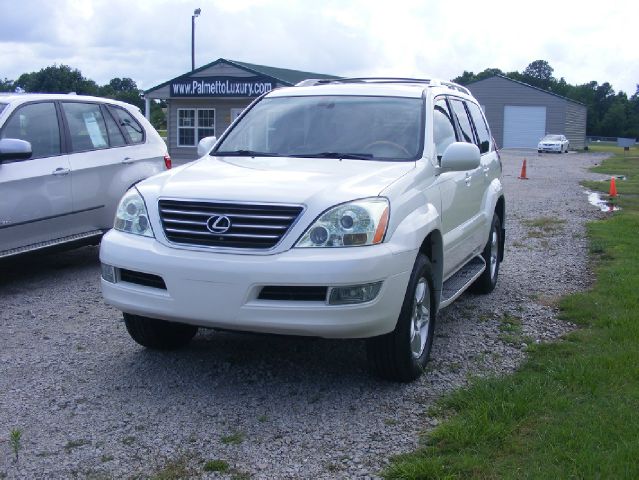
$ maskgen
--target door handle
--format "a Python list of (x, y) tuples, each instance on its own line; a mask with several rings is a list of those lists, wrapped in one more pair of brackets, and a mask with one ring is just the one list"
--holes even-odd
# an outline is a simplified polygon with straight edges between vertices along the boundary
[(134, 162), (134, 159), (130, 157), (125, 157), (122, 161), (121, 163), (124, 164), (130, 164)]
[(66, 175), (70, 172), (70, 169), (69, 168), (57, 167), (52, 173), (52, 174), (57, 176)]

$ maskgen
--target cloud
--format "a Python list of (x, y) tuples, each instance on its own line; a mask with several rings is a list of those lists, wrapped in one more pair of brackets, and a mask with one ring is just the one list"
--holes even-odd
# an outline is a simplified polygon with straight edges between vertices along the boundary
[(624, 0), (613, 7), (592, 11), (585, 5), (577, 10), (572, 4), (546, 0), (515, 4), (509, 1), (481, 2), (460, 0), (453, 6), (437, 0), (395, 0), (390, 4), (362, 0), (313, 2), (300, 0), (136, 0), (59, 0), (52, 2), (22, 0), (3, 10), (3, 27), (0, 33), (1, 77), (16, 78), (22, 73), (36, 71), (54, 63), (70, 65), (102, 85), (115, 77), (131, 77), (143, 88), (149, 88), (190, 70), (191, 16), (195, 7), (203, 11), (196, 21), (196, 65), (203, 65), (221, 57), (274, 66), (341, 75), (366, 75), (433, 76), (449, 80), (467, 70), (478, 72), (491, 66), (505, 71), (522, 70), (533, 60), (545, 59), (554, 67), (556, 77), (565, 77), (569, 83), (610, 82), (618, 90), (634, 93), (639, 74), (634, 35), (629, 20), (639, 16), (639, 2)]

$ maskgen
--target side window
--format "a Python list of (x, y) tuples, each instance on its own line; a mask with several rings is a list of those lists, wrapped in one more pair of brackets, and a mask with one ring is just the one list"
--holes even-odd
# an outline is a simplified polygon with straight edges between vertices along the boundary
[(436, 100), (433, 113), (433, 138), (438, 159), (440, 159), (447, 147), (456, 140), (454, 124), (446, 101), (442, 98)]
[(469, 143), (476, 143), (471, 124), (466, 111), (464, 107), (464, 103), (460, 100), (452, 99), (451, 103), (454, 115), (460, 128), (462, 137), (461, 141)]
[(117, 107), (109, 106), (109, 110), (113, 113), (115, 120), (122, 126), (129, 137), (131, 143), (140, 143), (144, 142), (144, 129), (130, 113), (123, 108)]
[(215, 135), (215, 109), (178, 109), (178, 146), (194, 146), (203, 138)]
[(206, 137), (215, 135), (215, 109), (198, 109), (198, 141)]
[(0, 133), (0, 138), (14, 138), (29, 141), (31, 144), (33, 153), (31, 158), (39, 158), (60, 155), (61, 151), (60, 144), (60, 133), (57, 115), (54, 103), (50, 102), (41, 103), (27, 104), (17, 109), (11, 116)]
[(109, 147), (108, 139), (105, 122), (98, 104), (71, 102), (62, 104), (63, 109), (68, 126), (70, 135), (72, 152), (80, 152), (97, 149), (103, 149)]
[(126, 145), (126, 141), (123, 135), (115, 121), (108, 110), (109, 109), (103, 108), (102, 112), (105, 120), (109, 141), (111, 147), (117, 147)]
[(195, 136), (195, 109), (177, 109), (178, 117), (178, 146), (192, 146), (196, 145)]
[(479, 107), (475, 104), (471, 102), (467, 102), (466, 104), (471, 115), (475, 127), (479, 142), (480, 153), (483, 154), (490, 151), (490, 142), (491, 136), (484, 117)]

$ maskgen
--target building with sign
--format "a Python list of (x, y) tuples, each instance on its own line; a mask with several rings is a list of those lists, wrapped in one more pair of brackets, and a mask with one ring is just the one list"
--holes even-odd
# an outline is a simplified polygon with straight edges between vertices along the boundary
[(248, 105), (257, 97), (278, 87), (293, 85), (308, 78), (321, 79), (338, 78), (330, 75), (258, 65), (221, 58), (213, 62), (145, 91), (146, 109), (147, 119), (150, 113), (150, 102), (156, 98), (167, 102), (167, 142), (170, 156), (180, 161), (189, 161), (197, 158), (197, 145), (200, 139), (209, 136), (219, 136), (242, 111)]

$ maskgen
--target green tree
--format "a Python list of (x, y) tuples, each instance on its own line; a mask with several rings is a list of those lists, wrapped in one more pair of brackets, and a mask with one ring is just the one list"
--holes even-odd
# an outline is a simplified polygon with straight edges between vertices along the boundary
[(99, 95), (104, 97), (111, 98), (135, 105), (142, 110), (144, 110), (144, 101), (142, 97), (142, 91), (137, 86), (136, 82), (130, 78), (112, 78), (109, 83), (99, 88)]
[(0, 92), (12, 92), (15, 90), (15, 86), (13, 81), (8, 79), (5, 76), (4, 80), (0, 80)]
[(15, 86), (23, 88), (26, 92), (37, 93), (67, 93), (74, 92), (78, 94), (92, 95), (96, 95), (98, 91), (98, 85), (92, 80), (86, 79), (79, 70), (66, 65), (59, 65), (55, 65), (44, 68), (37, 72), (26, 73), (21, 75), (15, 82)]
[(537, 60), (530, 63), (522, 73), (525, 82), (543, 89), (549, 89), (557, 81), (553, 76), (554, 70), (546, 60)]

